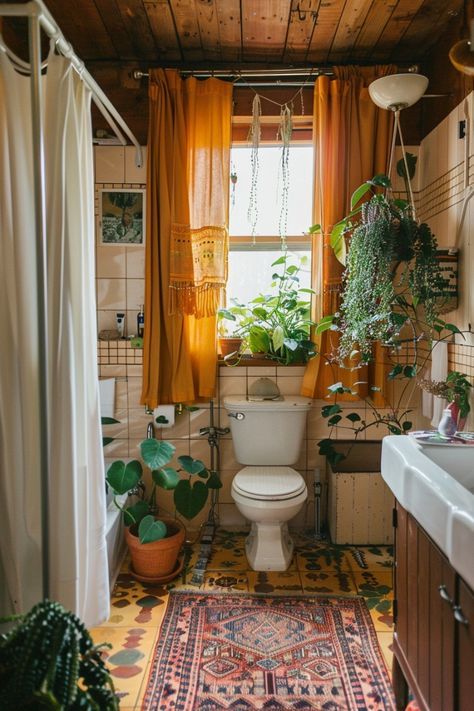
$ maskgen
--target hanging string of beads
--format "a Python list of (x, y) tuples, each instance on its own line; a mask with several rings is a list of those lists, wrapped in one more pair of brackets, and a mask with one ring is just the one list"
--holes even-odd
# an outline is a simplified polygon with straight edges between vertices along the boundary
[(294, 102), (299, 95), (301, 103), (301, 115), (304, 115), (304, 108), (303, 91), (305, 84), (311, 80), (311, 72), (304, 83), (289, 101), (283, 104), (258, 93), (249, 84), (248, 86), (255, 94), (252, 106), (252, 120), (249, 131), (248, 140), (251, 145), (251, 183), (247, 216), (251, 229), (253, 244), (255, 244), (255, 236), (258, 217), (258, 194), (259, 150), (261, 134), (261, 117), (262, 113), (261, 104), (262, 99), (280, 107), (280, 118), (277, 133), (277, 140), (282, 142), (280, 166), (282, 181), (279, 222), (279, 233), (283, 249), (286, 249), (287, 224), (288, 220), (288, 202), (290, 179), (290, 169), (289, 165), (290, 147), (293, 129)]
[(293, 129), (293, 104), (281, 106), (280, 121), (277, 134), (277, 140), (281, 140), (282, 144), (280, 163), (282, 181), (281, 196), (281, 203), (279, 219), (279, 234), (282, 246), (282, 249), (286, 249), (286, 242), (288, 215), (288, 206), (289, 184), (290, 177), (289, 156), (290, 143)]
[(260, 96), (256, 93), (253, 101), (252, 110), (252, 121), (249, 132), (248, 139), (251, 144), (251, 180), (248, 211), (247, 216), (251, 229), (253, 244), (255, 244), (255, 234), (258, 217), (258, 193), (259, 149), (261, 134), (261, 126), (260, 122), (261, 112), (261, 105)]

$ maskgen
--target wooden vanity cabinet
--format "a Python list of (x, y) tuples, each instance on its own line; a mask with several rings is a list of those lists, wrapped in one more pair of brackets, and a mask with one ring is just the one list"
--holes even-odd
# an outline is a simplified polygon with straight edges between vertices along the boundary
[(394, 516), (395, 530), (395, 590), (394, 613), (395, 618), (393, 681), (398, 709), (404, 709), (407, 701), (407, 684), (413, 692), (421, 711), (471, 711), (474, 707), (474, 600), (473, 593), (452, 567), (445, 556), (410, 514), (397, 502)]

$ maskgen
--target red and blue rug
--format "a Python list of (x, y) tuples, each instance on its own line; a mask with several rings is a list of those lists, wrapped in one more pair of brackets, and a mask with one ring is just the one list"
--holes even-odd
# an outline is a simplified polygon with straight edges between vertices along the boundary
[(389, 678), (368, 610), (362, 598), (253, 596), (244, 594), (209, 595), (182, 592), (171, 594), (152, 663), (142, 708), (147, 711), (307, 711), (314, 708), (329, 711), (378, 711), (395, 709)]

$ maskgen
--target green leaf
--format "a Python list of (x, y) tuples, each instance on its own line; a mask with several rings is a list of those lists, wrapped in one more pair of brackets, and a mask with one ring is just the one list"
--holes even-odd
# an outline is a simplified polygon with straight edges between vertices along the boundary
[(351, 200), (351, 211), (355, 208), (364, 195), (369, 191), (371, 191), (371, 187), (369, 183), (366, 182), (357, 188), (352, 195)]
[(148, 467), (153, 470), (158, 469), (166, 465), (172, 458), (175, 451), (175, 446), (168, 442), (152, 438), (141, 441), (140, 449), (143, 460)]
[[(408, 175), (410, 179), (413, 179), (415, 172), (417, 160), (417, 156), (411, 153), (406, 153), (405, 156), (408, 168)], [(405, 178), (407, 177), (406, 174), (405, 162), (402, 157), (399, 161), (397, 161), (396, 167), (397, 173), (400, 177)]]
[(285, 338), (284, 329), (279, 325), (277, 325), (273, 332), (272, 339), (273, 348), (276, 352), (283, 346)]
[(412, 428), (413, 424), (411, 421), (404, 421), (402, 425), (403, 431), (408, 431)]
[(400, 435), (402, 434), (402, 430), (398, 427), (390, 424), (387, 424), (387, 426), (390, 432), (395, 435)]
[(114, 441), (114, 438), (110, 437), (103, 437), (102, 440), (102, 446), (104, 447), (109, 444), (113, 441)]
[(142, 475), (142, 464), (137, 460), (133, 460), (126, 465), (121, 459), (112, 463), (107, 472), (106, 477), (106, 481), (117, 495), (125, 494), (136, 486), (140, 480)]
[(218, 316), (219, 318), (223, 318), (228, 320), (237, 321), (236, 317), (232, 312), (227, 309), (222, 308), (218, 310)]
[(170, 490), (175, 489), (180, 479), (179, 475), (177, 471), (171, 467), (164, 467), (157, 470), (152, 470), (152, 478), (155, 484), (166, 490)]
[[(315, 224), (310, 227), (308, 231), (310, 235), (311, 234), (315, 234), (321, 232), (322, 232), (322, 228), (320, 224)], [(271, 265), (274, 266), (275, 263)]]
[(284, 264), (286, 260), (286, 256), (281, 256), (271, 264), (272, 267), (275, 266), (279, 265)]
[(155, 422), (158, 424), (168, 424), (169, 422), (168, 418), (167, 417), (163, 415), (160, 415), (155, 418)]
[(403, 371), (403, 367), (401, 364), (397, 364), (387, 375), (387, 379), (391, 380), (395, 379), (397, 375), (400, 375)]
[(335, 393), (351, 393), (351, 388), (348, 387), (343, 385), (342, 382), (338, 382), (331, 385), (327, 388), (330, 392)]
[(147, 502), (140, 500), (133, 505), (128, 507), (124, 511), (124, 522), (127, 527), (135, 523), (138, 524), (149, 512), (149, 506)]
[(264, 353), (268, 353), (270, 346), (270, 338), (268, 333), (262, 328), (258, 326), (252, 326), (249, 332), (249, 342), (250, 350), (255, 353), (261, 352)]
[(141, 521), (139, 525), (138, 534), (140, 542), (143, 544), (154, 542), (162, 539), (166, 536), (167, 530), (166, 524), (160, 520), (155, 520), (152, 515), (146, 515)]
[(357, 413), (353, 412), (355, 413), (350, 413), (345, 417), (348, 419), (352, 422), (354, 422), (361, 421), (361, 417)]
[(459, 328), (455, 325), (450, 323), (447, 323), (443, 325), (445, 329), (451, 331), (452, 333), (461, 334), (461, 332)]
[(206, 483), (207, 488), (210, 489), (218, 489), (222, 488), (223, 485), (219, 476), (216, 471), (210, 472), (210, 476)]
[(174, 503), (178, 512), (187, 519), (191, 519), (199, 513), (205, 506), (208, 496), (209, 488), (201, 481), (195, 481), (192, 486), (188, 478), (180, 481), (174, 492)]
[(113, 418), (109, 417), (101, 417), (101, 424), (104, 425), (108, 425), (117, 424), (120, 422), (119, 421)]
[(342, 409), (338, 404), (334, 404), (332, 405), (327, 405), (322, 407), (321, 410), (322, 416), (325, 418), (343, 411), (342, 410)]
[(334, 226), (330, 236), (330, 244), (338, 261), (345, 265), (346, 261), (346, 248), (344, 236), (344, 230), (347, 224), (345, 220), (344, 220), (334, 225)]
[(334, 415), (328, 420), (328, 424), (332, 426), (334, 426), (336, 425), (341, 421), (342, 417), (341, 415)]
[(299, 344), (297, 340), (289, 338), (285, 338), (284, 341), (284, 346), (289, 350), (293, 352), (297, 350)]
[(253, 315), (260, 319), (266, 320), (268, 316), (268, 314), (267, 310), (261, 307), (257, 307), (252, 310)]
[(300, 288), (299, 291), (299, 293), (305, 293), (314, 294), (318, 293), (313, 289), (309, 288)]
[(404, 314), (401, 314), (396, 312), (392, 312), (390, 316), (391, 320), (394, 325), (401, 326), (408, 320), (408, 316)]
[(403, 373), (406, 378), (411, 378), (415, 377), (417, 373), (417, 369), (416, 364), (412, 365), (408, 365), (403, 368)]
[(387, 188), (391, 187), (391, 182), (388, 176), (384, 174), (376, 174), (378, 175), (374, 176), (372, 180), (367, 182), (373, 185), (379, 187)]
[(331, 328), (334, 322), (334, 317), (333, 315), (330, 315), (323, 317), (318, 323), (315, 330), (318, 335), (327, 330)]
[(190, 456), (186, 455), (182, 455), (178, 457), (178, 461), (184, 471), (190, 474), (198, 474), (207, 468), (201, 460), (195, 460)]

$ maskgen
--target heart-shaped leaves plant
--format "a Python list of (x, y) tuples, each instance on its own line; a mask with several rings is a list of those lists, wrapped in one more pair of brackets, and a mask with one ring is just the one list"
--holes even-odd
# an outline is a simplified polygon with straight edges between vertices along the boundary
[(178, 457), (178, 461), (182, 467), (184, 471), (190, 474), (198, 474), (207, 468), (201, 460), (196, 460), (191, 457), (187, 455), (182, 455)]
[(180, 479), (178, 472), (174, 469), (170, 467), (165, 467), (158, 470), (152, 471), (152, 476), (153, 480), (156, 485), (161, 487), (166, 490), (170, 490), (175, 489)]
[(165, 466), (171, 459), (175, 451), (175, 446), (168, 442), (151, 438), (143, 441), (140, 446), (142, 456), (145, 463), (151, 470), (155, 470)]
[(202, 510), (206, 503), (208, 496), (209, 489), (202, 481), (198, 480), (191, 486), (189, 479), (183, 479), (178, 484), (174, 491), (174, 503), (178, 512), (187, 519), (191, 519), (195, 516)]
[(211, 471), (209, 478), (206, 483), (206, 486), (210, 489), (219, 489), (223, 486), (221, 481), (217, 472), (213, 471), (212, 473)]
[(142, 475), (142, 465), (138, 460), (134, 460), (126, 464), (122, 460), (114, 461), (107, 472), (106, 480), (113, 490), (116, 495), (125, 494), (136, 486), (140, 480)]
[(160, 540), (166, 536), (167, 530), (166, 524), (162, 520), (157, 520), (151, 515), (147, 515), (141, 520), (138, 531), (139, 539), (142, 544), (154, 542)]
[(134, 524), (139, 524), (142, 519), (149, 513), (149, 506), (147, 502), (140, 500), (133, 505), (124, 510), (124, 522), (127, 527)]

